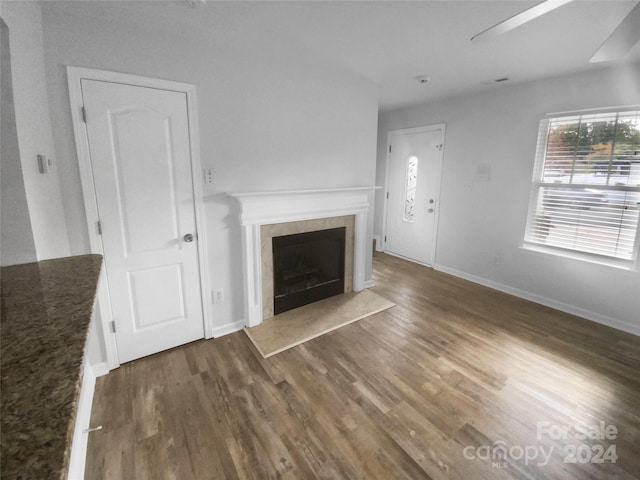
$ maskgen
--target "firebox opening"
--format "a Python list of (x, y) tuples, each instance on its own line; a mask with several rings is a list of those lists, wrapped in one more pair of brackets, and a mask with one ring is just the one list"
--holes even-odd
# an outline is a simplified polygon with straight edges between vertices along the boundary
[(346, 227), (282, 236), (273, 238), (274, 301), (274, 315), (335, 295), (344, 293), (345, 255), (345, 241)]

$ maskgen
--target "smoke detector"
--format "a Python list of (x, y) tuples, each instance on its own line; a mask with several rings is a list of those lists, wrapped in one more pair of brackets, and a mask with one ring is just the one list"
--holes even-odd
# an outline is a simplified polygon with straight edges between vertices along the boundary
[(415, 77), (416, 81), (421, 84), (425, 84), (429, 82), (430, 81), (430, 77), (427, 75), (419, 75)]

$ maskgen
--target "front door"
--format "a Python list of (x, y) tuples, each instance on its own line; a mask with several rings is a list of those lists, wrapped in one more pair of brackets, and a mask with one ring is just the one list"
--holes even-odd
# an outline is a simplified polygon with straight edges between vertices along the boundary
[(388, 137), (386, 216), (385, 241), (385, 251), (427, 265), (432, 265), (435, 257), (436, 219), (444, 134), (444, 125), (391, 131)]
[(113, 317), (119, 361), (122, 363), (202, 338), (204, 330), (200, 282), (187, 104), (186, 93), (101, 81), (82, 79), (81, 83), (89, 148), (99, 216), (107, 282)]

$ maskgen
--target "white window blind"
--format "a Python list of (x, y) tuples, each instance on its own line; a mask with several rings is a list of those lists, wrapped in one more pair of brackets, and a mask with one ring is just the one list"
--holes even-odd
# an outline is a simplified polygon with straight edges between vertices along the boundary
[(542, 245), (553, 249), (573, 251), (627, 261), (635, 260), (638, 249), (638, 230), (640, 203), (640, 110), (632, 110), (554, 117), (541, 120), (525, 240), (525, 244)]

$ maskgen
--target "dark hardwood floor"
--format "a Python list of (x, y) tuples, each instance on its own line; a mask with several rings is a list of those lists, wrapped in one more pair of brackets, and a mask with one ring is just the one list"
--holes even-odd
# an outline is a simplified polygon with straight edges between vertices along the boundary
[(91, 423), (104, 429), (90, 434), (86, 479), (148, 479), (283, 478), (442, 479), (640, 479), (640, 337), (627, 334), (383, 254), (374, 255), (375, 292), (398, 304), (394, 307), (265, 360), (261, 358), (243, 332), (191, 344), (130, 363), (98, 379)]

